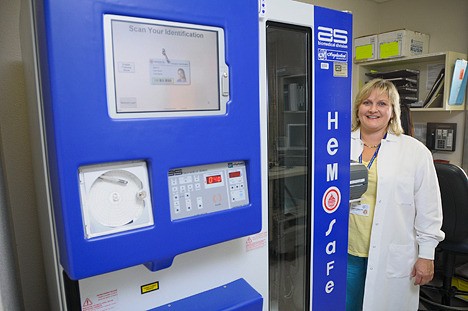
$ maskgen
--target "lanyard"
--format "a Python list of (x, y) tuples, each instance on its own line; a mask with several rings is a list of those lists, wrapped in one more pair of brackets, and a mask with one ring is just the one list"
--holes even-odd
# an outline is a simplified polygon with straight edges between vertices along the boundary
[[(369, 171), (371, 167), (378, 154), (379, 150), (381, 146), (382, 145), (379, 145), (374, 153), (367, 166), (367, 167)], [(359, 163), (362, 163), (362, 152), (361, 155), (359, 157)]]
[[(381, 144), (379, 144), (379, 145), (374, 153), (367, 166), (367, 167), (369, 171), (371, 167), (378, 154), (379, 150), (381, 146)], [(359, 163), (362, 163), (362, 152), (361, 155), (359, 157)], [(383, 138), (384, 140), (387, 136), (387, 132)]]

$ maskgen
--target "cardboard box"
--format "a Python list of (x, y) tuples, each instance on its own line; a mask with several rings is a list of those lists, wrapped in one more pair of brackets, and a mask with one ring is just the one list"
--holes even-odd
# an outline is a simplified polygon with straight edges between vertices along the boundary
[(378, 44), (378, 35), (370, 35), (354, 38), (354, 58), (356, 62), (369, 61), (378, 59), (378, 54), (377, 50)]
[(398, 30), (382, 33), (378, 35), (379, 48), (378, 49), (378, 55), (379, 59), (384, 59), (398, 57), (412, 56), (416, 55), (427, 54), (429, 50), (429, 35), (418, 32), (405, 29)]

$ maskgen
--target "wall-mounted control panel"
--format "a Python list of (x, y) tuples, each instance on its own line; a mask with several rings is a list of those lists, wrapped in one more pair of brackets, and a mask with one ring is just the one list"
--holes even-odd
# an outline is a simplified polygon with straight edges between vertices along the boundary
[(229, 162), (173, 169), (168, 172), (168, 182), (170, 197), (171, 219), (175, 220), (218, 211), (225, 210), (249, 204), (249, 199), (245, 164), (242, 160), (235, 162)]

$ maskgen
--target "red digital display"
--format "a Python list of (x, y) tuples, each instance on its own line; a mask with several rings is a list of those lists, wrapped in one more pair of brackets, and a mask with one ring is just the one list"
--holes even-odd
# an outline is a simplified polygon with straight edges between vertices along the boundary
[(222, 178), (221, 175), (214, 175), (206, 177), (206, 183), (209, 184), (213, 184), (222, 182)]
[(229, 172), (229, 178), (234, 178), (239, 177), (241, 176), (241, 172), (240, 171), (237, 171), (233, 172)]

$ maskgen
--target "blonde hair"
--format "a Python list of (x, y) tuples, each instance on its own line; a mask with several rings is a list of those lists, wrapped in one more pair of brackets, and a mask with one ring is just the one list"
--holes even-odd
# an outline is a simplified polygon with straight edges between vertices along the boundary
[(353, 104), (352, 113), (352, 131), (357, 130), (360, 126), (360, 121), (358, 115), (359, 106), (370, 96), (371, 92), (375, 90), (379, 90), (383, 93), (387, 94), (391, 105), (393, 113), (388, 125), (389, 130), (393, 133), (397, 135), (404, 133), (401, 123), (400, 114), (401, 116), (400, 101), (400, 97), (398, 92), (396, 88), (393, 83), (387, 80), (376, 78), (366, 83), (357, 95)]

